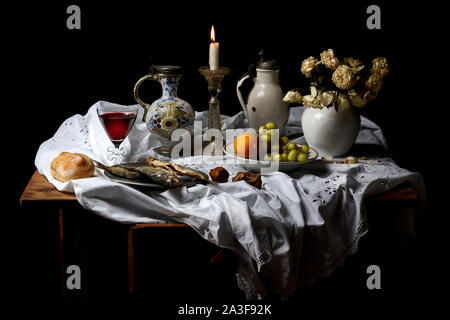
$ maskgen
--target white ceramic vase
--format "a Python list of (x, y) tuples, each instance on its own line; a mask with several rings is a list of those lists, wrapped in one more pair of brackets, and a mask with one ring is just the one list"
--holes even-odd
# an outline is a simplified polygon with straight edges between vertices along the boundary
[(358, 112), (355, 108), (351, 107), (347, 109), (339, 109), (338, 112), (333, 105), (332, 107), (319, 109), (317, 108), (305, 107), (302, 117), (301, 122), (304, 134), (307, 144), (316, 149), (321, 156), (331, 156), (336, 157), (345, 155), (350, 149), (356, 140), (360, 127), (360, 116)]

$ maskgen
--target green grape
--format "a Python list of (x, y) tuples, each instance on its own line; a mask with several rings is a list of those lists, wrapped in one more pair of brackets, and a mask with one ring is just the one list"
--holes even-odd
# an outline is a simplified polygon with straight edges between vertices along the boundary
[(308, 158), (308, 155), (305, 153), (299, 153), (297, 156), (297, 162), (298, 162), (302, 163), (307, 162)]
[(309, 151), (309, 147), (306, 145), (301, 145), (301, 152), (306, 153), (310, 152)]
[(289, 142), (289, 141), (288, 137), (284, 136), (280, 138), (281, 142), (281, 143), (283, 146), (288, 144)]
[(263, 135), (264, 134), (266, 130), (266, 126), (260, 126), (258, 131), (260, 135)]
[(274, 154), (272, 157), (273, 161), (278, 162), (282, 161), (281, 160), (281, 155), (278, 153)]
[(281, 148), (281, 150), (284, 154), (285, 151), (287, 153), (289, 151), (287, 145), (283, 145)]
[(271, 138), (270, 135), (265, 134), (261, 134), (263, 135), (260, 135), (260, 139), (262, 143), (269, 143), (271, 142)]
[(294, 142), (289, 142), (287, 145), (287, 147), (289, 151), (294, 150), (296, 150), (297, 146)]
[(291, 162), (295, 162), (297, 159), (297, 154), (298, 156), (297, 150), (291, 150), (288, 154), (288, 161)]
[(266, 128), (269, 129), (276, 129), (278, 128), (276, 124), (274, 122), (270, 122), (266, 124)]
[(288, 161), (288, 154), (287, 152), (283, 152), (281, 155), (281, 161), (286, 162)]

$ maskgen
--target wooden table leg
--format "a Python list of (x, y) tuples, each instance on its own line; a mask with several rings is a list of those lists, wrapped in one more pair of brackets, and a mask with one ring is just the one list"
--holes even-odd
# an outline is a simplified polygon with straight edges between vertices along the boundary
[(128, 232), (128, 273), (129, 289), (129, 293), (133, 293), (135, 290), (135, 229), (160, 228), (170, 228), (177, 227), (188, 228), (188, 225), (180, 223), (142, 223), (131, 226)]
[(135, 229), (133, 225), (129, 230), (128, 233), (128, 273), (129, 289), (129, 293), (133, 293), (134, 291), (135, 269), (134, 252), (135, 254), (134, 247), (134, 231)]
[(61, 287), (61, 296), (64, 300), (65, 294), (65, 279), (64, 258), (64, 249), (63, 251), (64, 245), (63, 216), (63, 212), (62, 208), (59, 208), (58, 219), (59, 217), (59, 245), (60, 263), (60, 267)]

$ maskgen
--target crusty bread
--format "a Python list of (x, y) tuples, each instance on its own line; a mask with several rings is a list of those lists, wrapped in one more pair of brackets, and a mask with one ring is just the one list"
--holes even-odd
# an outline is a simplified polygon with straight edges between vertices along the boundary
[(80, 153), (76, 153), (62, 152), (57, 157), (52, 160), (50, 167), (51, 173), (54, 178), (62, 182), (66, 182), (73, 179), (77, 179), (90, 177), (94, 176), (94, 165), (92, 161), (89, 157), (85, 155)]

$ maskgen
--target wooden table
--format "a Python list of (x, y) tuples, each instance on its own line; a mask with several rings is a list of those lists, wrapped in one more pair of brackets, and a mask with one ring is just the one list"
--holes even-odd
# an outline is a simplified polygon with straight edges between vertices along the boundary
[[(34, 208), (39, 207), (58, 211), (59, 227), (59, 240), (61, 279), (62, 288), (61, 289), (63, 295), (67, 295), (64, 278), (65, 274), (65, 268), (66, 264), (64, 259), (66, 248), (64, 236), (65, 225), (64, 220), (64, 212), (67, 210), (84, 210), (78, 202), (75, 195), (71, 193), (61, 192), (56, 189), (47, 179), (36, 170), (27, 185), (20, 198), (20, 205), (24, 208)], [(135, 284), (135, 269), (134, 252), (135, 244), (134, 235), (136, 230), (147, 228), (182, 228), (189, 227), (185, 224), (179, 223), (142, 223), (138, 224), (125, 225), (128, 229), (128, 270), (129, 292), (134, 292)]]
[[(44, 176), (35, 171), (24, 191), (20, 198), (20, 203), (22, 207), (32, 210), (37, 207), (56, 212), (59, 220), (59, 241), (61, 280), (61, 291), (63, 296), (68, 294), (65, 284), (65, 268), (66, 264), (65, 257), (66, 253), (65, 232), (66, 225), (65, 216), (65, 211), (84, 210), (78, 202), (74, 194), (62, 192), (58, 191)], [(189, 226), (178, 223), (151, 223), (149, 224), (140, 224), (124, 225), (127, 229), (128, 243), (128, 288), (129, 292), (134, 292), (135, 288), (135, 230), (162, 228), (185, 228)], [(372, 201), (389, 206), (395, 203), (396, 208), (399, 205), (409, 207), (417, 205), (418, 197), (415, 191), (410, 186), (404, 186), (388, 192), (377, 195), (371, 198)], [(215, 261), (220, 261), (223, 257), (223, 251), (219, 251), (218, 255), (211, 260)]]

